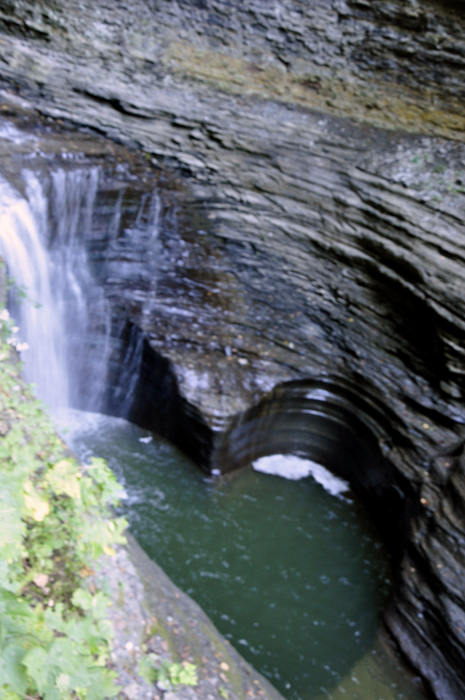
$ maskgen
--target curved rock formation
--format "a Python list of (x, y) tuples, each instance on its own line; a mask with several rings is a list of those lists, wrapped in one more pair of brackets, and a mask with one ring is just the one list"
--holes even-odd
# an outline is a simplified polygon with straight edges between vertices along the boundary
[[(400, 647), (440, 700), (460, 699), (465, 693), (464, 519), (465, 495), (464, 421), (465, 355), (465, 168), (463, 100), (465, 50), (462, 2), (394, 0), (390, 3), (356, 0), (310, 3), (289, 0), (270, 4), (249, 0), (238, 9), (225, 0), (145, 1), (122, 3), (10, 0), (1, 9), (0, 71), (5, 106), (32, 106), (44, 115), (84, 126), (145, 152), (164, 183), (163, 163), (177, 167), (182, 176), (171, 188), (173, 205), (161, 211), (161, 235), (156, 257), (147, 256), (144, 245), (125, 236), (123, 223), (105, 242), (96, 235), (89, 246), (96, 272), (105, 283), (107, 296), (144, 334), (151, 349), (168, 361), (173, 383), (213, 430), (237, 430), (237, 414), (247, 411), (279, 383), (335, 376), (373, 396), (395, 434), (388, 444), (383, 438), (377, 449), (398, 498), (394, 533), (400, 522), (403, 539), (395, 592), (384, 619)], [(383, 524), (387, 533), (393, 513), (386, 509)]]
[(361, 383), (357, 385), (340, 376), (322, 376), (318, 379), (287, 382), (278, 386), (258, 404), (233, 419), (227, 431), (218, 437), (212, 457), (213, 467), (224, 473), (248, 465), (265, 455), (291, 453), (308, 457), (350, 483), (352, 488), (366, 505), (368, 512), (378, 527), (396, 560), (403, 555), (406, 534), (405, 521), (406, 517), (405, 496), (410, 488), (389, 459), (392, 445), (408, 444), (408, 437), (400, 429), (394, 418)]

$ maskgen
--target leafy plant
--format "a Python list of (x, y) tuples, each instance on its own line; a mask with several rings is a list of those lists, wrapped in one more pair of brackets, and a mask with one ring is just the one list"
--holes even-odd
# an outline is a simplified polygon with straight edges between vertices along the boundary
[(123, 533), (127, 525), (125, 519), (113, 517), (112, 507), (117, 504), (120, 487), (103, 460), (94, 459), (89, 466), (83, 467), (70, 457), (38, 402), (21, 379), (20, 365), (12, 362), (11, 337), (13, 324), (5, 309), (0, 312), (0, 471), (0, 700), (19, 700), (27, 695), (48, 700), (102, 700), (116, 695), (115, 673), (107, 668), (112, 630), (105, 617), (110, 600), (104, 593), (90, 588), (85, 579), (102, 553), (112, 556), (114, 544), (126, 542)]
[(140, 660), (138, 668), (139, 674), (149, 682), (153, 683), (158, 681), (168, 688), (175, 687), (179, 685), (195, 686), (198, 684), (197, 671), (197, 667), (193, 664), (188, 662), (178, 663), (174, 663), (164, 660), (159, 664), (157, 654), (150, 654)]

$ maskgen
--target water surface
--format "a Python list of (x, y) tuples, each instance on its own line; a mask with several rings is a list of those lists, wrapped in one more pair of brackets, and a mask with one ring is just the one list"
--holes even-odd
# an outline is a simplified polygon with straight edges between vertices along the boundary
[(327, 693), (341, 683), (357, 662), (373, 649), (380, 611), (388, 589), (388, 566), (384, 549), (359, 506), (347, 498), (333, 496), (311, 477), (295, 481), (246, 469), (226, 479), (206, 478), (188, 459), (167, 442), (150, 436), (125, 420), (74, 412), (65, 438), (83, 460), (94, 454), (107, 458), (126, 491), (123, 507), (133, 533), (147, 552), (185, 592), (193, 596), (233, 645), (289, 699), (309, 699)]

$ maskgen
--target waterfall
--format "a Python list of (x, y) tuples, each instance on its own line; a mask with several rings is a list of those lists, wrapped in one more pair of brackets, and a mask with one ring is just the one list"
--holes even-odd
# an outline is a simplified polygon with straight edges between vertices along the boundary
[(25, 185), (25, 198), (17, 192), (4, 179), (0, 177), (0, 251), (7, 264), (9, 274), (14, 280), (13, 290), (20, 290), (25, 298), (19, 303), (18, 294), (10, 294), (10, 305), (20, 328), (20, 340), (27, 342), (30, 349), (22, 354), (25, 378), (36, 385), (39, 397), (54, 411), (70, 406), (97, 411), (104, 391), (109, 344), (110, 314), (102, 289), (96, 284), (90, 269), (84, 244), (85, 237), (91, 231), (92, 217), (99, 180), (99, 170), (95, 167), (68, 171), (58, 168), (44, 184), (33, 171), (24, 170), (22, 174)]
[(144, 342), (144, 336), (140, 329), (133, 325), (130, 325), (124, 320), (118, 324), (119, 328), (117, 333), (118, 337), (122, 339), (117, 378), (107, 396), (108, 406), (111, 406), (114, 412), (118, 415), (124, 417), (128, 417), (131, 411), (139, 378), (142, 365)]
[[(0, 249), (8, 267), (9, 274), (13, 279), (16, 290), (21, 289), (27, 296), (19, 306), (16, 293), (15, 316), (20, 325), (21, 340), (34, 344), (35, 351), (21, 356), (25, 362), (24, 373), (27, 380), (40, 385), (40, 398), (53, 409), (68, 401), (68, 382), (65, 367), (65, 352), (62, 340), (61, 320), (57, 315), (52, 291), (50, 263), (42, 242), (38, 223), (27, 201), (19, 196), (3, 178), (0, 181)], [(44, 204), (43, 194), (41, 200), (35, 204)]]

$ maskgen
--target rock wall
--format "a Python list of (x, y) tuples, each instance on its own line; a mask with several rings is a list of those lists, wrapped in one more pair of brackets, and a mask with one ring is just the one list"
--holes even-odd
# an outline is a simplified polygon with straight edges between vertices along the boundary
[[(180, 204), (166, 211), (157, 263), (145, 276), (126, 276), (128, 253), (116, 232), (105, 248), (94, 247), (95, 262), (112, 302), (143, 330), (152, 348), (169, 360), (183, 396), (200, 411), (212, 429), (227, 428), (234, 416), (248, 409), (280, 382), (335, 375), (368, 387), (385, 407), (405, 441), (391, 444), (385, 456), (396, 471), (409, 522), (395, 592), (385, 618), (395, 640), (440, 700), (463, 698), (465, 690), (464, 492), (465, 290), (465, 169), (463, 100), (464, 22), (462, 3), (398, 2), (241, 3), (239, 8), (224, 1), (115, 3), (56, 2), (3, 2), (1, 6), (0, 73), (6, 110), (32, 107), (53, 118), (84, 126), (146, 152), (155, 171), (174, 165), (182, 175)], [(149, 264), (142, 249), (134, 254), (139, 267)]]
[[(463, 0), (397, 0), (387, 3), (382, 0), (320, 0), (310, 3), (300, 0), (276, 0), (272, 3), (259, 0), (233, 3), (228, 0), (132, 0), (131, 5), (116, 0), (109, 6), (101, 2), (61, 0), (9, 0), (0, 6), (0, 25), (5, 37), (0, 48), (3, 75), (50, 96), (51, 83), (66, 83), (74, 91), (113, 101), (113, 106), (141, 115), (152, 109), (150, 97), (153, 87), (163, 81), (167, 86), (186, 79), (237, 94), (271, 98), (381, 126), (431, 134), (439, 134), (463, 140), (465, 120), (462, 109), (465, 59)], [(134, 80), (140, 90), (132, 91)], [(133, 94), (138, 96), (131, 108)]]

